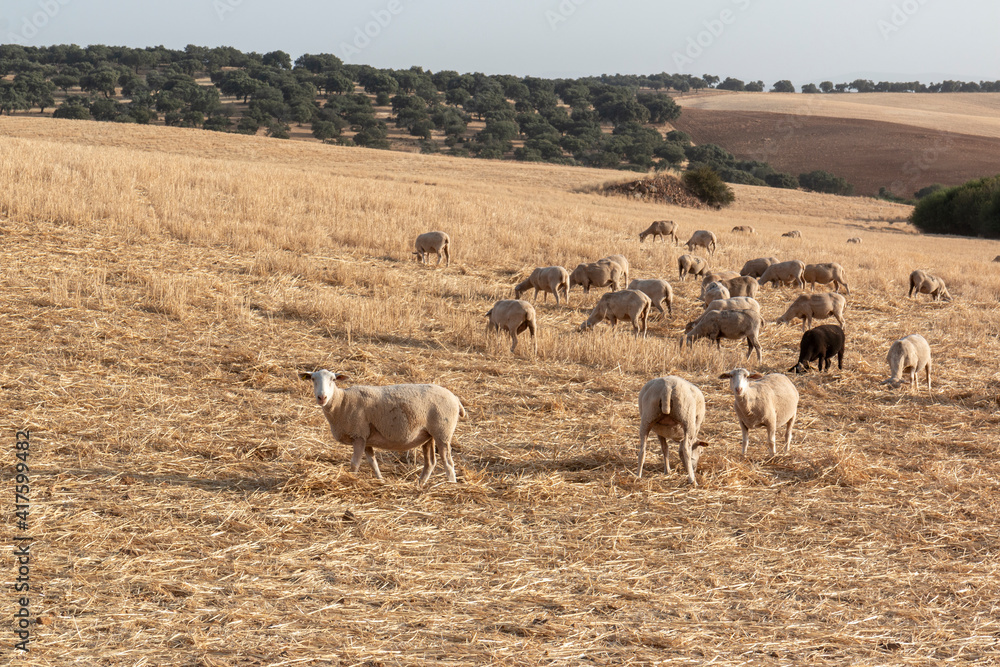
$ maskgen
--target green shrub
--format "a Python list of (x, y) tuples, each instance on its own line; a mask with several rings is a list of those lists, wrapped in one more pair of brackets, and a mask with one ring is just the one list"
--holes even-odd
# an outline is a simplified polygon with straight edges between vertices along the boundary
[(719, 174), (709, 167), (704, 167), (691, 171), (687, 171), (683, 176), (683, 183), (695, 196), (705, 203), (718, 208), (731, 204), (734, 200), (735, 196), (731, 188), (720, 178)]
[(775, 172), (765, 176), (763, 180), (765, 181), (767, 185), (775, 188), (796, 189), (799, 187), (799, 183), (798, 179), (790, 174), (782, 172)]
[(718, 171), (719, 175), (725, 182), (730, 183), (746, 185), (763, 186), (769, 185), (765, 181), (756, 177), (751, 172), (733, 168), (723, 168)]
[(798, 179), (801, 187), (811, 191), (842, 195), (848, 195), (853, 194), (854, 188), (845, 179), (821, 170), (816, 170), (811, 172), (800, 174)]
[(994, 238), (1000, 238), (1000, 175), (967, 182), (957, 187), (940, 190), (924, 197), (917, 204), (911, 216), (911, 222), (923, 232)]

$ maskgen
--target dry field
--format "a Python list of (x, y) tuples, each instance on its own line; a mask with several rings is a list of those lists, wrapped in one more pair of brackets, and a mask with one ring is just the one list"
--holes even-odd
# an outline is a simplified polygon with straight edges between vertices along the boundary
[[(7, 253), (0, 282), (4, 342), (0, 404), (8, 440), (3, 477), (12, 484), (14, 430), (31, 428), (32, 645), (19, 665), (802, 664), (992, 664), (1000, 659), (998, 435), (1000, 428), (1000, 281), (1000, 242), (916, 236), (903, 221), (909, 209), (881, 201), (737, 187), (738, 202), (722, 212), (669, 208), (582, 192), (621, 173), (382, 152), (183, 130), (16, 117), (0, 119), (0, 229)], [(850, 281), (845, 369), (794, 378), (802, 398), (792, 452), (767, 460), (760, 430), (743, 459), (728, 386), (716, 375), (744, 363), (741, 343), (678, 351), (678, 333), (700, 310), (695, 283), (676, 281), (677, 248), (636, 238), (649, 221), (665, 218), (720, 234), (715, 266), (733, 268), (758, 255), (843, 263)], [(469, 412), (455, 435), (459, 484), (446, 484), (440, 466), (427, 489), (415, 488), (419, 465), (381, 455), (384, 482), (349, 470), (350, 449), (334, 443), (310, 390), (294, 373), (319, 367), (349, 371), (357, 383), (438, 382), (461, 396)], [(575, 332), (598, 296), (572, 292), (570, 307), (539, 304), (539, 355), (508, 353), (509, 341), (483, 338), (484, 312), (533, 266), (592, 260), (613, 252), (626, 254), (637, 277), (666, 277), (676, 289), (674, 318), (654, 320), (648, 339), (635, 341), (625, 328)], [(638, 390), (649, 378), (673, 372), (700, 385), (709, 403), (697, 489), (653, 455), (641, 480), (634, 478)], [(890, 341), (914, 331), (928, 338), (935, 355), (934, 392), (883, 388)], [(796, 292), (764, 288), (763, 371), (783, 371), (794, 365), (801, 328), (772, 324)], [(445, 229), (455, 242), (451, 268), (421, 267), (410, 260), (411, 238), (430, 229)], [(956, 300), (950, 304), (905, 298), (907, 275), (917, 266), (945, 276)], [(736, 223), (756, 226), (755, 238), (732, 235)], [(779, 238), (789, 229), (801, 229), (802, 240)], [(8, 509), (3, 535), (15, 534)], [(10, 587), (3, 608), (13, 615)]]

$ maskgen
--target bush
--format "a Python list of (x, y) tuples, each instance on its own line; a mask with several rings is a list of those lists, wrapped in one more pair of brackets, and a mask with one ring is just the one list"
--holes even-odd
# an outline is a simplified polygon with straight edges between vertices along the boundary
[(798, 179), (800, 184), (803, 188), (817, 192), (844, 195), (848, 195), (853, 194), (854, 189), (852, 185), (848, 184), (846, 180), (824, 171), (816, 170), (811, 172), (800, 174)]
[(765, 176), (764, 180), (768, 186), (777, 188), (796, 189), (799, 187), (799, 183), (798, 179), (790, 174), (782, 172), (775, 172)]
[(215, 131), (227, 131), (231, 124), (229, 117), (218, 115), (216, 116), (212, 116), (204, 121), (203, 126), (202, 124), (203, 129)]
[(733, 191), (720, 177), (714, 170), (708, 167), (703, 167), (692, 171), (687, 171), (683, 176), (683, 183), (695, 196), (705, 203), (718, 208), (731, 204), (735, 198)]
[(769, 185), (763, 180), (756, 177), (750, 172), (738, 169), (730, 168), (723, 168), (718, 171), (719, 175), (725, 182), (744, 185), (765, 186)]
[(946, 189), (944, 185), (936, 183), (922, 188), (914, 193), (914, 197), (917, 199), (921, 199), (925, 197), (941, 190)]
[(91, 119), (91, 114), (85, 100), (79, 97), (67, 97), (61, 105), (53, 113), (54, 118), (85, 120)]
[(967, 182), (957, 187), (940, 190), (924, 197), (917, 204), (911, 216), (911, 222), (923, 232), (985, 237), (990, 238), (1000, 238), (1000, 175)]

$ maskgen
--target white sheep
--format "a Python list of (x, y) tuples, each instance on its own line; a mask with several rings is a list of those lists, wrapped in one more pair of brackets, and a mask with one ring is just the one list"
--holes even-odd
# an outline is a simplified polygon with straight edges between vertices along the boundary
[(683, 282), (688, 274), (696, 277), (704, 275), (708, 270), (709, 265), (707, 260), (698, 256), (689, 254), (685, 254), (678, 257), (679, 279)]
[(758, 295), (760, 287), (758, 282), (753, 276), (740, 276), (720, 281), (729, 291), (731, 297), (744, 296), (754, 298)]
[(779, 284), (789, 284), (799, 287), (804, 288), (805, 284), (802, 276), (804, 271), (805, 266), (804, 262), (797, 260), (790, 260), (788, 261), (775, 263), (767, 267), (758, 279), (760, 285), (767, 283), (774, 285)]
[(812, 328), (812, 319), (824, 319), (830, 317), (834, 317), (842, 328), (845, 324), (843, 313), (846, 302), (844, 295), (833, 292), (821, 294), (799, 295), (788, 308), (785, 313), (775, 321), (779, 324), (789, 322), (797, 318), (803, 318), (803, 331)]
[(732, 228), (732, 233), (738, 233), (755, 234), (755, 227), (748, 225), (737, 225)]
[(917, 387), (917, 380), (918, 374), (921, 370), (925, 371), (928, 391), (931, 392), (931, 371), (932, 367), (931, 352), (928, 342), (920, 334), (912, 334), (895, 341), (891, 346), (886, 359), (891, 369), (891, 377), (881, 383), (897, 388), (904, 382), (903, 376), (906, 376), (905, 382), (910, 383), (912, 389)]
[(734, 407), (742, 432), (742, 454), (746, 457), (749, 441), (749, 429), (762, 426), (766, 429), (770, 456), (776, 456), (776, 431), (782, 424), (786, 426), (784, 451), (789, 453), (793, 426), (796, 419), (799, 394), (793, 383), (784, 375), (776, 373), (764, 376), (758, 373), (750, 373), (746, 368), (737, 368), (729, 372), (719, 375), (720, 379), (729, 379), (734, 395)]
[(706, 230), (697, 230), (692, 235), (688, 242), (685, 244), (691, 253), (695, 247), (704, 247), (709, 253), (714, 255), (717, 245), (717, 237), (713, 232)]
[(861, 244), (863, 240), (859, 237), (852, 237), (847, 240), (848, 245), (849, 244)]
[(680, 464), (686, 469), (690, 483), (697, 487), (695, 475), (702, 448), (709, 446), (707, 442), (698, 440), (698, 434), (705, 417), (705, 397), (698, 387), (684, 379), (672, 375), (649, 380), (640, 391), (638, 400), (640, 419), (637, 477), (641, 479), (646, 451), (646, 440), (651, 429), (658, 436), (663, 455), (665, 473), (670, 473), (668, 438), (679, 443)]
[(850, 295), (850, 291), (846, 279), (846, 275), (843, 266), (835, 262), (825, 263), (809, 264), (804, 267), (803, 274), (803, 281), (810, 284), (810, 289), (813, 290), (816, 283), (823, 285), (833, 283), (835, 287), (835, 292), (839, 292), (840, 285), (844, 286), (846, 295)]
[(774, 257), (763, 257), (747, 261), (740, 272), (740, 276), (751, 276), (758, 280), (770, 265), (778, 263), (778, 259)]
[(648, 228), (638, 235), (641, 244), (647, 236), (653, 236), (654, 241), (658, 236), (665, 242), (667, 236), (672, 237), (675, 245), (680, 241), (677, 236), (678, 226), (674, 221), (654, 221)]
[(651, 300), (652, 306), (656, 308), (661, 314), (665, 312), (663, 306), (665, 304), (668, 313), (672, 316), (672, 304), (673, 296), (672, 289), (667, 281), (658, 279), (644, 279), (646, 280), (635, 279), (628, 284), (627, 289), (632, 290), (636, 290), (645, 293)]
[(651, 299), (641, 291), (633, 290), (622, 290), (603, 294), (592, 311), (588, 319), (581, 324), (580, 331), (585, 331), (606, 319), (612, 327), (616, 325), (618, 321), (631, 321), (634, 331), (634, 336), (638, 337), (639, 333), (646, 337), (649, 311), (651, 307)]
[(611, 291), (617, 291), (623, 283), (622, 269), (617, 263), (611, 262), (597, 263), (580, 263), (569, 275), (569, 287), (571, 288), (576, 285), (581, 285), (585, 293), (589, 293), (591, 286), (598, 287), (610, 286)]
[(781, 235), (782, 237), (793, 238), (801, 238), (801, 233), (797, 230), (791, 230), (793, 231), (786, 232)]
[(934, 301), (939, 299), (951, 301), (952, 299), (943, 279), (921, 270), (916, 270), (911, 273), (909, 280), (910, 288), (907, 296), (912, 297), (914, 292), (929, 294)]
[(422, 446), (424, 466), (418, 482), (420, 486), (425, 484), (435, 468), (435, 445), (447, 472), (448, 481), (455, 482), (456, 478), (451, 451), (451, 440), (459, 418), (465, 416), (466, 412), (459, 398), (442, 386), (431, 384), (406, 384), (383, 386), (356, 386), (345, 389), (337, 387), (336, 380), (347, 378), (345, 373), (322, 369), (311, 373), (301, 372), (300, 378), (313, 381), (315, 397), (328, 422), (334, 439), (353, 447), (351, 470), (357, 473), (363, 456), (368, 461), (378, 479), (382, 479), (373, 448), (401, 452)]
[(730, 294), (727, 288), (721, 282), (711, 282), (702, 289), (702, 298), (706, 308), (709, 304), (718, 299), (726, 299), (730, 298)]
[(518, 342), (518, 335), (526, 329), (530, 332), (534, 351), (537, 353), (537, 342), (536, 337), (537, 321), (535, 311), (531, 303), (523, 300), (517, 299), (513, 300), (499, 300), (486, 314), (487, 319), (486, 332), (487, 336), (492, 332), (497, 332), (502, 328), (510, 334), (512, 341), (511, 352), (515, 352)]
[(711, 282), (722, 282), (729, 279), (740, 277), (737, 272), (730, 270), (715, 270), (717, 271), (712, 271), (704, 275), (702, 282), (702, 287), (704, 287)]
[(717, 310), (751, 310), (759, 315), (761, 311), (759, 302), (754, 297), (739, 296), (741, 297), (731, 297), (727, 299), (717, 299), (711, 302), (705, 309), (706, 312)]
[(563, 266), (536, 267), (527, 278), (514, 287), (515, 298), (520, 299), (523, 293), (530, 289), (534, 289), (533, 301), (537, 301), (537, 295), (539, 291), (543, 292), (543, 302), (547, 300), (548, 293), (554, 293), (557, 306), (560, 302), (560, 292), (562, 292), (565, 300), (568, 305), (569, 273)]
[(707, 338), (716, 342), (717, 348), (721, 348), (720, 339), (724, 338), (732, 340), (746, 339), (748, 344), (747, 359), (755, 349), (762, 364), (762, 349), (759, 342), (759, 335), (762, 323), (760, 315), (752, 310), (707, 310), (696, 320), (687, 324), (685, 328), (685, 333), (680, 338), (679, 342), (682, 349), (686, 341), (688, 345), (701, 338)]
[(415, 244), (416, 251), (412, 254), (416, 255), (416, 260), (422, 263), (428, 263), (429, 259), (428, 254), (433, 253), (438, 256), (436, 266), (440, 264), (442, 257), (446, 259), (446, 266), (450, 266), (450, 238), (447, 233), (440, 231), (433, 231), (420, 234), (416, 237)]
[(623, 255), (615, 254), (600, 259), (597, 263), (612, 263), (616, 264), (621, 268), (622, 274), (621, 284), (623, 285), (629, 283), (630, 265), (627, 259)]

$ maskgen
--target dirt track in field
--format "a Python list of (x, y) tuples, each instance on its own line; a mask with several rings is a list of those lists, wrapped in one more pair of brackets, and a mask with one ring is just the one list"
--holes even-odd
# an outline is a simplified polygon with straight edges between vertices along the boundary
[(1000, 139), (939, 131), (905, 125), (867, 120), (748, 111), (722, 111), (686, 108), (674, 126), (691, 135), (695, 143), (715, 143), (724, 147), (739, 158), (762, 160), (794, 175), (818, 169), (846, 178), (859, 194), (877, 194), (882, 186), (901, 196), (912, 196), (915, 191), (933, 183), (956, 185), (975, 178), (1000, 173)]

